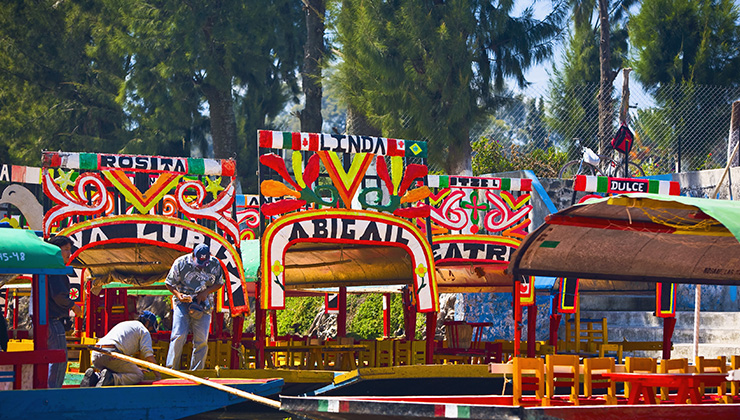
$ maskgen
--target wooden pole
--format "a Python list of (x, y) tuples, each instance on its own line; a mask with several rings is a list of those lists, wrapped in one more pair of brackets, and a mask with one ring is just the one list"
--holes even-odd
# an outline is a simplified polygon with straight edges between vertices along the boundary
[(280, 409), (281, 405), (280, 402), (271, 399), (247, 392), (212, 381), (172, 369), (161, 366), (153, 363), (116, 352), (112, 352), (95, 346), (88, 346), (92, 350), (107, 354), (113, 357), (142, 366), (154, 371), (170, 375), (176, 377), (192, 381), (199, 384), (208, 386), (273, 408)]
[(736, 144), (731, 156), (727, 163), (727, 164), (720, 180), (715, 189), (713, 195), (709, 198), (717, 198), (722, 184), (730, 169), (732, 161), (733, 161), (738, 151), (738, 147), (740, 147), (740, 143)]

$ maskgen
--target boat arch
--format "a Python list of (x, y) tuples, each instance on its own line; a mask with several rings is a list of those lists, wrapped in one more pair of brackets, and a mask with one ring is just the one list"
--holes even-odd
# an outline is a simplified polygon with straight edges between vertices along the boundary
[(285, 275), (286, 267), (285, 258), (288, 248), (299, 243), (325, 243), (391, 247), (403, 249), (410, 258), (418, 310), (422, 312), (438, 312), (438, 299), (434, 268), (434, 257), (429, 243), (417, 227), (407, 220), (387, 214), (362, 210), (340, 209), (327, 209), (298, 212), (283, 216), (268, 226), (263, 235), (262, 258), (262, 301), (262, 307), (268, 309), (285, 309)]
[[(221, 262), (229, 285), (226, 289), (227, 303), (233, 314), (244, 312), (246, 283), (241, 259), (236, 248), (222, 236), (207, 228), (191, 221), (156, 215), (119, 215), (93, 219), (77, 223), (58, 232), (58, 234), (68, 236), (72, 241), (72, 260), (76, 259), (88, 267), (95, 276), (108, 276), (113, 277), (131, 275), (141, 278), (151, 277), (160, 279), (165, 276), (175, 258), (185, 252), (191, 251), (194, 246), (200, 243), (209, 245), (212, 255)], [(106, 261), (112, 261), (110, 265)]]

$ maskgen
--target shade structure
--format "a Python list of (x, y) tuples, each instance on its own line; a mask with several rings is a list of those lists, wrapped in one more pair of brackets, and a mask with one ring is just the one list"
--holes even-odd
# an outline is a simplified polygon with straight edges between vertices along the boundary
[(30, 230), (6, 228), (0, 228), (0, 273), (7, 274), (67, 274), (71, 272), (71, 268), (65, 266), (59, 247), (47, 243), (37, 236), (35, 232)]
[(604, 198), (573, 206), (548, 217), (543, 225), (527, 236), (512, 258), (510, 270), (515, 278), (531, 275), (543, 275), (615, 281), (642, 282), (662, 282), (727, 285), (740, 285), (740, 243), (737, 238), (740, 233), (740, 203), (687, 197), (632, 193)]

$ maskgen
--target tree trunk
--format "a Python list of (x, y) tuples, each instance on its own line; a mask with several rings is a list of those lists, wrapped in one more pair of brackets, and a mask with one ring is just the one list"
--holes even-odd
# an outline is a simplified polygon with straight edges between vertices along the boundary
[(224, 89), (205, 83), (201, 87), (208, 101), (209, 106), (211, 131), (213, 143), (214, 157), (220, 159), (236, 158), (237, 154), (237, 134), (236, 123), (233, 100), (230, 86)]
[(304, 48), (304, 70), (302, 76), (302, 82), (305, 99), (305, 107), (300, 113), (301, 131), (318, 133), (322, 132), (322, 117), (321, 113), (322, 101), (321, 63), (324, 57), (325, 9), (324, 0), (306, 0), (304, 8), (306, 16), (307, 38)]
[(383, 134), (379, 129), (371, 125), (364, 114), (356, 110), (352, 105), (348, 105), (347, 109), (346, 126), (346, 133), (353, 135), (362, 135), (379, 137)]
[(455, 138), (451, 139), (451, 142), (448, 148), (448, 154), (446, 162), (446, 170), (448, 175), (453, 175), (472, 176), (472, 149), (468, 134), (470, 130), (464, 129), (466, 130), (460, 130)]
[(598, 98), (599, 120), (598, 132), (599, 138), (599, 154), (603, 154), (606, 148), (607, 143), (612, 130), (612, 108), (611, 104), (612, 96), (612, 74), (610, 66), (611, 61), (610, 42), (610, 31), (608, 11), (608, 0), (599, 0), (600, 36), (600, 88)]

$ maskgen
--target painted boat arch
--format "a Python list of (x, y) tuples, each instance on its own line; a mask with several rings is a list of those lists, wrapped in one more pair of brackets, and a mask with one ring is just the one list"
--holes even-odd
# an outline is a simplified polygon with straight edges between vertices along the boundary
[[(175, 250), (179, 253), (188, 252), (198, 243), (205, 243), (209, 245), (211, 252), (221, 263), (227, 276), (230, 286), (226, 288), (229, 308), (233, 314), (249, 312), (246, 296), (247, 286), (242, 261), (237, 249), (227, 240), (213, 231), (191, 221), (156, 215), (121, 215), (98, 218), (78, 223), (59, 231), (58, 234), (69, 236), (73, 242), (71, 258), (85, 261), (85, 251), (112, 245), (130, 245), (133, 253), (138, 245), (144, 245)], [(168, 266), (160, 269), (165, 274), (169, 270)]]
[(286, 215), (271, 223), (263, 234), (262, 259), (262, 307), (268, 309), (283, 309), (285, 305), (285, 254), (293, 244), (304, 242), (390, 246), (404, 249), (412, 259), (414, 290), (420, 312), (437, 312), (439, 307), (434, 267), (434, 257), (429, 243), (419, 229), (407, 220), (381, 213), (362, 210), (327, 209), (298, 212)]

